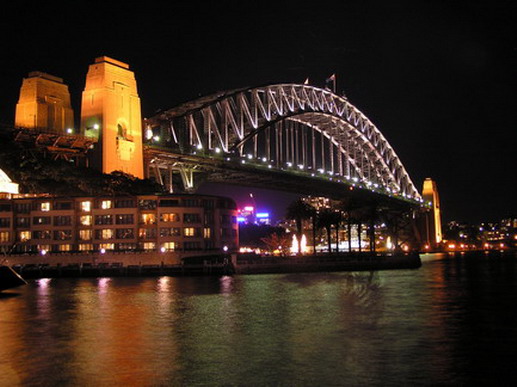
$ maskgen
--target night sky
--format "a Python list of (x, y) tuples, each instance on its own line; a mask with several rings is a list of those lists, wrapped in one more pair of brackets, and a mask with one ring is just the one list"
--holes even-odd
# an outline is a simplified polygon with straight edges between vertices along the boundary
[[(419, 189), (427, 176), (438, 182), (444, 221), (455, 220), (471, 222), (494, 221), (517, 213), (517, 197), (515, 193), (517, 136), (516, 107), (517, 2), (511, 1), (417, 1), (341, 1), (336, 4), (312, 1), (310, 7), (298, 2), (171, 1), (167, 3), (148, 1), (129, 6), (130, 2), (69, 2), (59, 6), (21, 1), (4, 3), (0, 21), (1, 79), (0, 122), (11, 123), (22, 80), (31, 71), (43, 71), (62, 78), (69, 86), (77, 122), (80, 114), (80, 100), (88, 66), (99, 56), (106, 55), (128, 63), (136, 75), (144, 118), (155, 112), (215, 91), (280, 82), (302, 83), (308, 77), (312, 85), (324, 86), (326, 78), (335, 73), (337, 78), (337, 90), (374, 122), (392, 145)], [(253, 191), (258, 207), (271, 207), (276, 217), (283, 217), (283, 208), (295, 195), (282, 195), (273, 200), (270, 192), (248, 188), (224, 190), (204, 187), (204, 192), (231, 194), (242, 205)]]

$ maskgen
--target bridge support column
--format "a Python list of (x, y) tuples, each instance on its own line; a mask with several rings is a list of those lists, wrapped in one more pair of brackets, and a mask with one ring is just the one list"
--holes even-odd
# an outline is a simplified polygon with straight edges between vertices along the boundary
[(129, 65), (111, 58), (103, 56), (95, 59), (95, 63), (90, 65), (86, 79), (85, 88), (82, 95), (81, 112), (81, 134), (96, 141), (94, 148), (89, 154), (92, 166), (104, 173), (119, 171), (130, 174), (138, 178), (144, 178), (142, 139), (142, 124), (140, 102), (134, 73), (129, 70)]
[(183, 185), (185, 191), (189, 192), (193, 192), (195, 190), (194, 179), (194, 168), (190, 168), (181, 166), (183, 167), (179, 167), (179, 170)]

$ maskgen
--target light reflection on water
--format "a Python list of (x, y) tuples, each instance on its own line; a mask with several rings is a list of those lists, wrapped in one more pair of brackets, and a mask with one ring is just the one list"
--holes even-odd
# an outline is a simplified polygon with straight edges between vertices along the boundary
[(261, 275), (250, 276), (68, 279), (43, 279), (30, 282), (27, 286), (2, 293), (0, 300), (0, 385), (337, 385), (490, 384), (512, 374), (517, 338), (517, 282), (516, 257), (452, 256), (431, 254), (422, 256), (423, 266), (416, 270), (368, 272)]

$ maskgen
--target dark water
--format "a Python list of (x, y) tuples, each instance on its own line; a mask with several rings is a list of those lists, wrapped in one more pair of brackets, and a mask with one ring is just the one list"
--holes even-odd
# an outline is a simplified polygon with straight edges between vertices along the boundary
[(214, 278), (120, 278), (37, 280), (24, 287), (0, 294), (0, 386), (60, 385), (87, 386), (237, 385), (241, 386), (276, 385), (286, 386), (381, 385), (487, 385), (516, 384), (517, 378), (517, 257), (424, 255), (421, 269), (376, 272), (263, 275)]

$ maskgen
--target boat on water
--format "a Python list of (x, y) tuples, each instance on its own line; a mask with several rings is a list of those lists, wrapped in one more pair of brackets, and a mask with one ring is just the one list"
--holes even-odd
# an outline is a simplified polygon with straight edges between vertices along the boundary
[(0, 262), (0, 292), (4, 290), (14, 288), (28, 283), (25, 280), (9, 266), (3, 265)]

